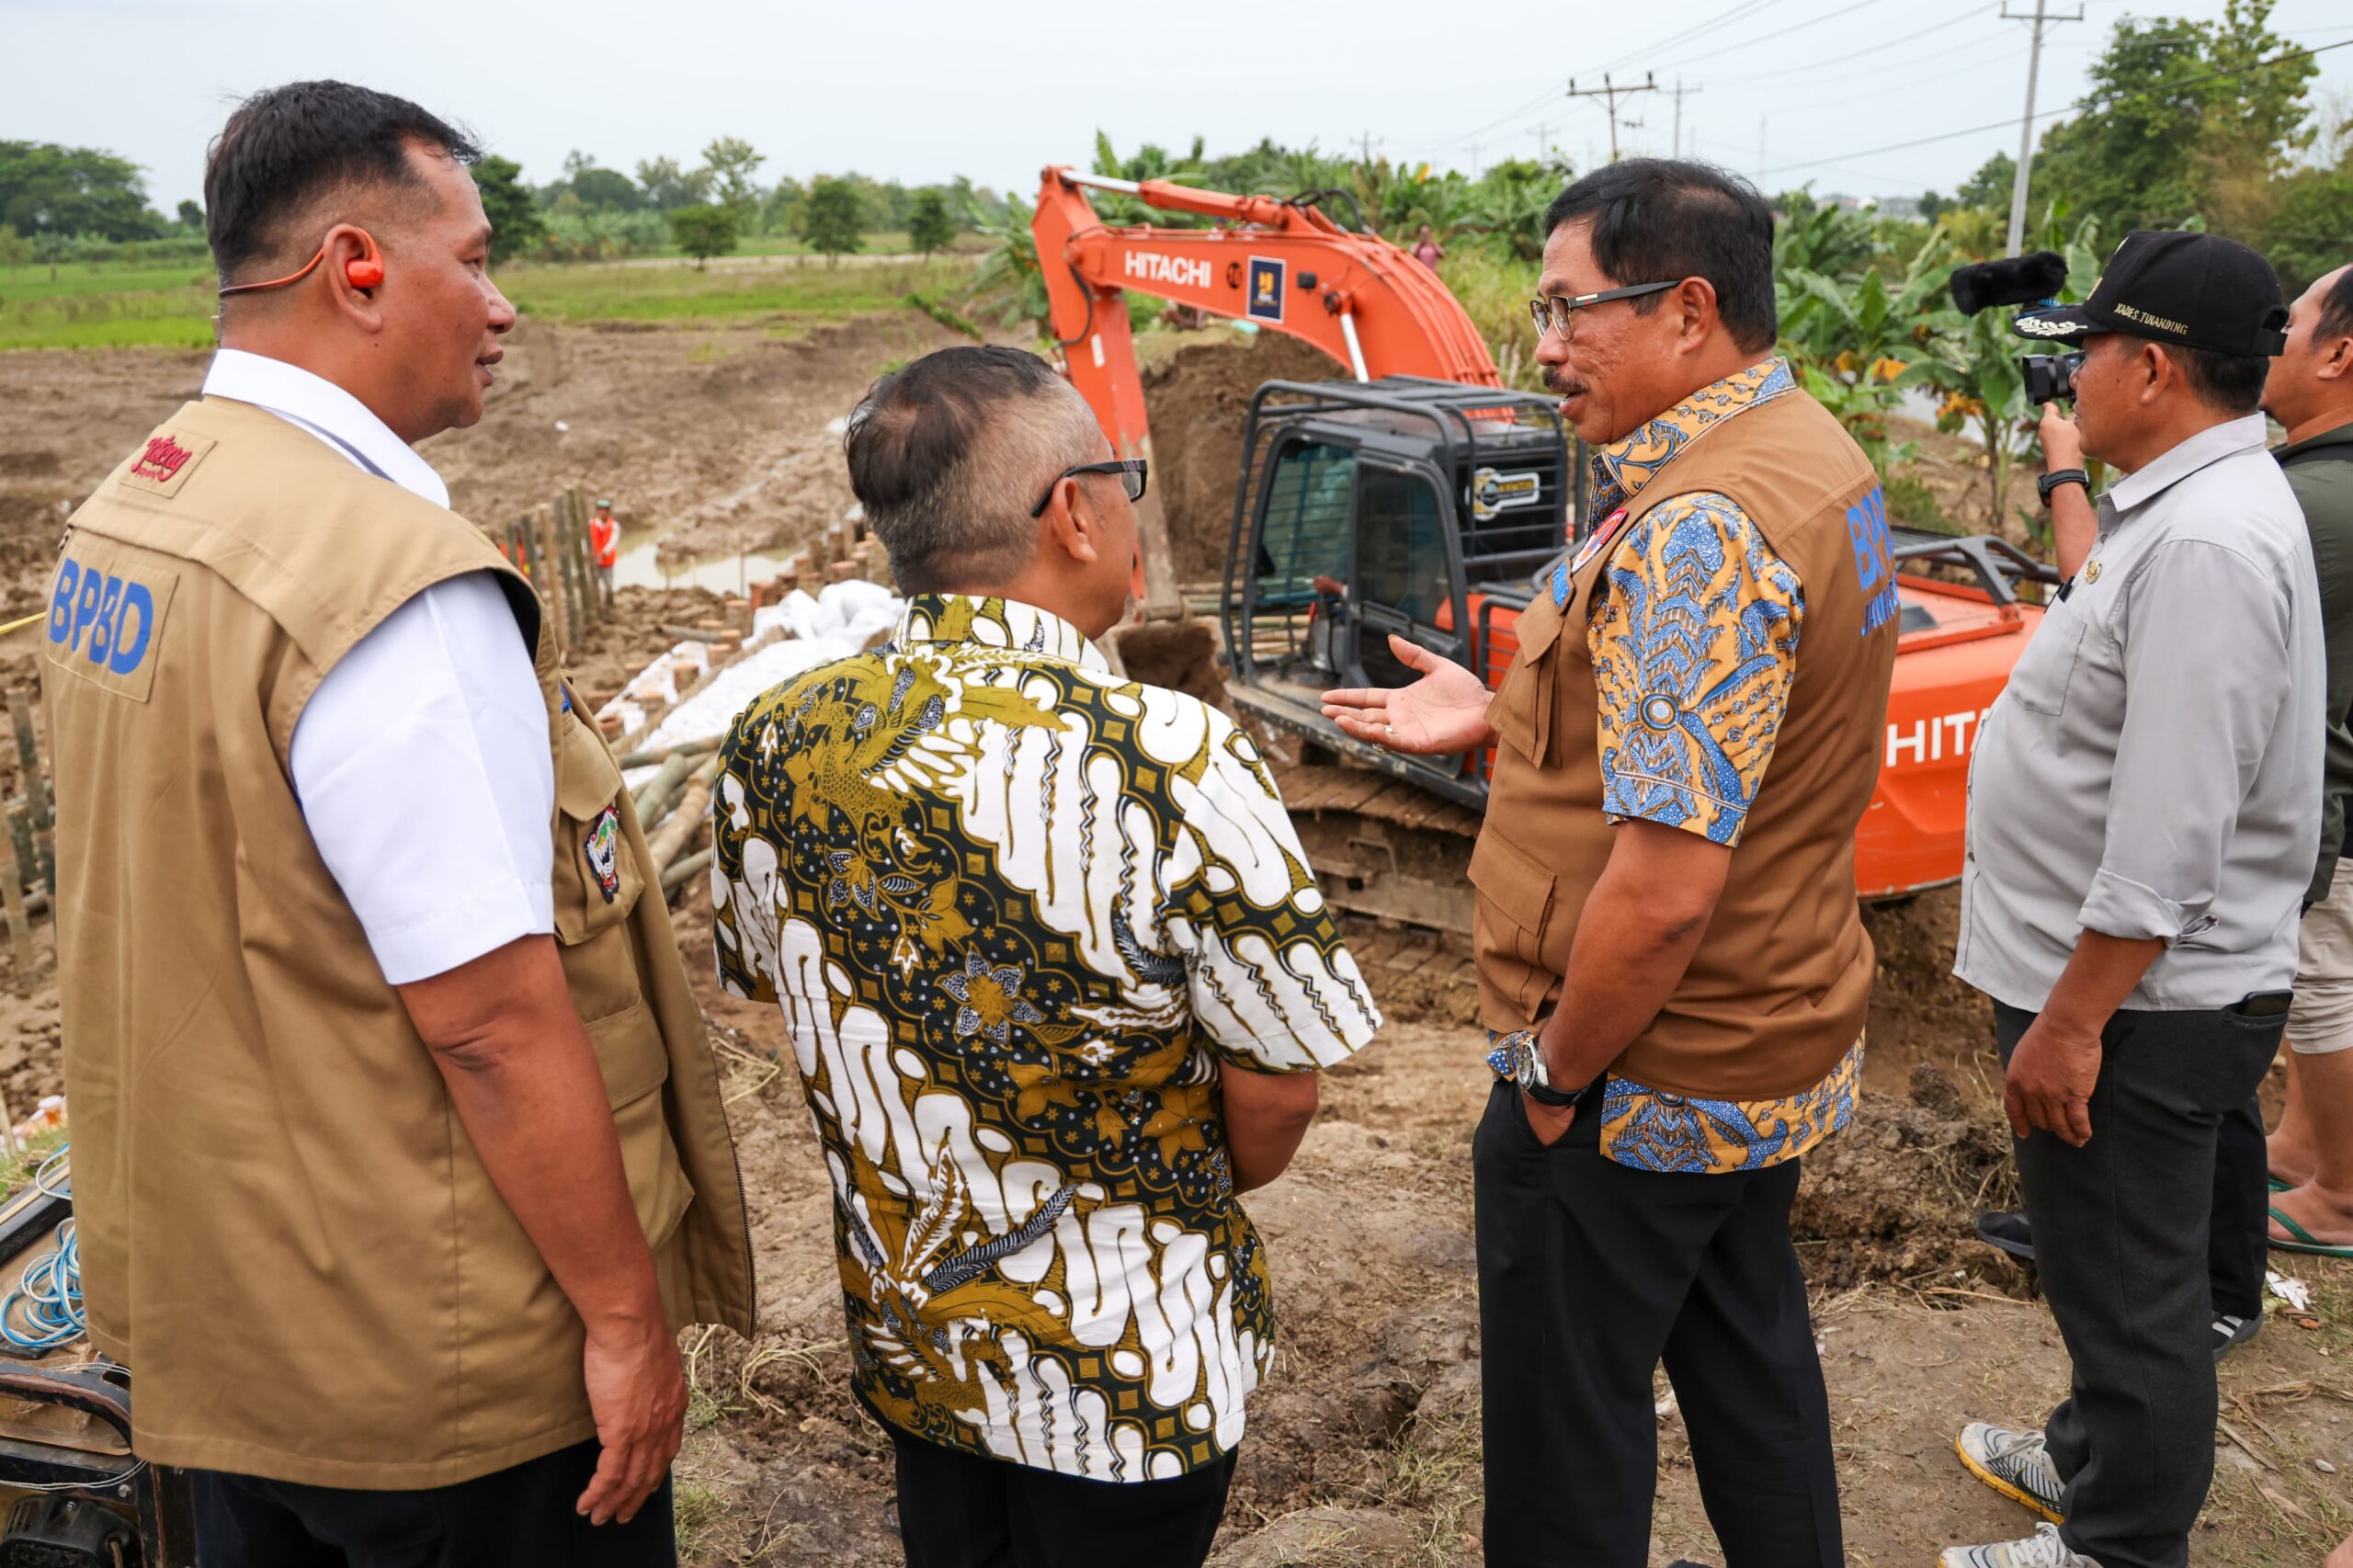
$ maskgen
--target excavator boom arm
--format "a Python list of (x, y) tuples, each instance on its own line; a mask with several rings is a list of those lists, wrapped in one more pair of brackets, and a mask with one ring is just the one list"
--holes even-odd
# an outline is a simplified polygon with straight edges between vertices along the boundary
[[(1348, 233), (1314, 207), (1263, 196), (1237, 197), (1158, 181), (1121, 182), (1049, 166), (1031, 224), (1050, 298), (1054, 333), (1065, 353), (1071, 381), (1092, 405), (1115, 448), (1123, 457), (1148, 451), (1149, 432), (1123, 294), (1131, 289), (1294, 336), (1314, 345), (1359, 380), (1404, 374), (1493, 387), (1502, 384), (1492, 358), (1461, 306), (1427, 267), (1379, 236)], [(1162, 210), (1191, 212), (1224, 221), (1216, 228), (1108, 227), (1084, 194), (1088, 187), (1121, 191)]]

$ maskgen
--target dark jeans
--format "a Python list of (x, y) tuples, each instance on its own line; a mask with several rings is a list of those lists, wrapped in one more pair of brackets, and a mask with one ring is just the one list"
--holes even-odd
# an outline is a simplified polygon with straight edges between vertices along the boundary
[[(2103, 1033), (2103, 1058), (2088, 1108), (2094, 1135), (2079, 1149), (2040, 1130), (2014, 1143), (2045, 1293), (2074, 1364), (2071, 1392), (2045, 1423), (2050, 1452), (2067, 1490), (2062, 1535), (2069, 1548), (2110, 1568), (2183, 1568), (2189, 1532), (2211, 1485), (2217, 1402), (2211, 1324), (2216, 1303), (2208, 1268), (2218, 1140), (2224, 1119), (2246, 1107), (2279, 1043), (2285, 1017), (2253, 1017), (2227, 1009), (2192, 1012), (2119, 1012)], [(1996, 1003), (1997, 1035), (2005, 1064), (2035, 1016)]]
[(1801, 1268), (1787, 1226), (1800, 1172), (1796, 1160), (1756, 1172), (1665, 1175), (1621, 1166), (1600, 1153), (1597, 1116), (1586, 1111), (1551, 1148), (1537, 1142), (1514, 1087), (1498, 1082), (1475, 1137), (1474, 1169), (1483, 1378), (1484, 1540), (1488, 1568), (1642, 1568), (1648, 1563), (1657, 1465), (1654, 1371), (1663, 1359), (1683, 1412), (1702, 1499), (1730, 1568), (1827, 1568), (1844, 1562), (1829, 1420)]
[(222, 1471), (191, 1471), (199, 1561), (202, 1568), (676, 1568), (670, 1481), (666, 1480), (629, 1524), (591, 1525), (574, 1506), (595, 1471), (600, 1446), (590, 1440), (469, 1482), (438, 1488), (381, 1491), (304, 1485)]
[(885, 1423), (896, 1452), (898, 1518), (908, 1568), (1201, 1568), (1223, 1514), (1238, 1451), (1178, 1478), (1132, 1483), (1091, 1480), (990, 1459), (907, 1435)]

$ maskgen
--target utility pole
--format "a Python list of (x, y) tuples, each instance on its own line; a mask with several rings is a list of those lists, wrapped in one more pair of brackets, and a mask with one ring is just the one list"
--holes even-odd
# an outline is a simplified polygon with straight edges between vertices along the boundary
[[(1371, 148), (1377, 142), (1369, 129), (1362, 133), (1361, 143), (1361, 165), (1370, 171), (1371, 165)], [(1385, 145), (1385, 138), (1379, 140)]]
[(1537, 162), (1541, 163), (1547, 153), (1550, 121), (1539, 121), (1534, 132), (1537, 144)]
[(1678, 76), (1676, 86), (1672, 90), (1674, 108), (1673, 156), (1679, 158), (1683, 155), (1680, 128), (1682, 116), (1682, 100), (1688, 95), (1695, 95), (1704, 90), (1699, 86), (1685, 86)]
[(2005, 19), (2031, 21), (2032, 28), (2025, 110), (2020, 128), (2020, 140), (2014, 179), (2006, 255), (2012, 256), (2021, 255), (2029, 186), (2040, 59), (2047, 24), (2083, 20), (2084, 13), (2080, 5), (2072, 16), (2054, 15), (2048, 9), (2049, 0), (2036, 0), (2036, 9), (2030, 17), (2004, 8), (2000, 16)]
[(1576, 89), (1573, 77), (1570, 82), (1567, 96), (1573, 98), (1586, 97), (1605, 99), (1608, 112), (1611, 151), (1610, 161), (1614, 163), (1620, 158), (1618, 131), (1620, 125), (1616, 106), (1620, 97), (1658, 90), (1651, 74), (1646, 71), (1644, 83), (1619, 87), (1606, 72), (1600, 88)]

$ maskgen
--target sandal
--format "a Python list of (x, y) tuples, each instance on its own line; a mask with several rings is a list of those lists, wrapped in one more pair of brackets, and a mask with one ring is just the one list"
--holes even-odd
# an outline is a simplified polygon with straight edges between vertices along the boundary
[(2321, 1243), (2297, 1221), (2275, 1206), (2268, 1209), (2270, 1219), (2287, 1231), (2294, 1240), (2283, 1240), (2267, 1236), (2268, 1246), (2274, 1250), (2341, 1258), (2353, 1259), (2353, 1245)]

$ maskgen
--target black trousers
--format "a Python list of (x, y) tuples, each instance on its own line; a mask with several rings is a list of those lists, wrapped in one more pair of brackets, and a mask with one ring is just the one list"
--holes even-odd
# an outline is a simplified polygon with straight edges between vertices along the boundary
[(1542, 1146), (1528, 1125), (1517, 1089), (1498, 1082), (1475, 1136), (1474, 1168), (1483, 1353), (1485, 1560), (1490, 1568), (1645, 1568), (1658, 1468), (1653, 1371), (1664, 1360), (1684, 1415), (1703, 1503), (1730, 1568), (1829, 1568), (1845, 1562), (1826, 1398), (1788, 1215), (1800, 1179), (1797, 1161), (1754, 1172), (1700, 1175), (1643, 1172), (1613, 1163), (1599, 1151), (1597, 1116), (1583, 1112), (1557, 1144)]
[(2243, 1104), (2224, 1112), (2218, 1129), (2209, 1253), (2211, 1295), (2214, 1312), (2249, 1319), (2260, 1317), (2268, 1267), (2269, 1192), (2268, 1150), (2259, 1098), (2252, 1094)]
[(221, 1471), (192, 1471), (198, 1556), (201, 1568), (676, 1568), (670, 1483), (667, 1478), (630, 1523), (593, 1526), (574, 1508), (595, 1471), (600, 1446), (593, 1439), (474, 1480), (439, 1488), (384, 1491), (312, 1486)]
[(990, 1459), (914, 1437), (884, 1423), (892, 1438), (896, 1461), (898, 1517), (908, 1568), (1201, 1568), (1222, 1517), (1239, 1450), (1213, 1464), (1169, 1480), (1130, 1483), (1091, 1480)]
[[(2184, 1568), (2188, 1535), (2211, 1483), (2217, 1398), (2211, 1322), (2216, 1304), (2208, 1267), (2219, 1135), (2226, 1119), (2246, 1107), (2279, 1044), (2285, 1017), (2253, 1017), (2229, 1010), (2118, 1013), (2103, 1033), (2103, 1059), (2089, 1106), (2093, 1137), (2080, 1149), (2040, 1130), (2015, 1145), (2045, 1294), (2073, 1361), (2071, 1393), (2045, 1423), (2050, 1453), (2067, 1488), (2063, 1537), (2070, 1548), (2110, 1568)], [(2035, 1015), (1996, 1003), (1997, 1035), (2005, 1064)]]

